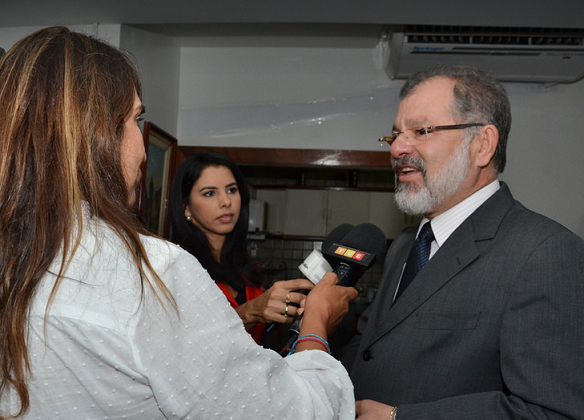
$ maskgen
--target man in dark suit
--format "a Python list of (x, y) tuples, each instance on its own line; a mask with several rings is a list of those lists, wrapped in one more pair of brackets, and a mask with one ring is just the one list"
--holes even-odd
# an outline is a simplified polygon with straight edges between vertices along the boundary
[[(404, 85), (392, 135), (384, 139), (391, 144), (391, 158), (396, 177), (396, 202), (405, 213), (423, 216), (421, 224), (399, 235), (390, 246), (376, 299), (359, 320), (360, 333), (346, 349), (343, 362), (349, 370), (355, 386), (358, 419), (449, 419), (584, 419), (584, 241), (554, 221), (530, 211), (514, 200), (507, 186), (496, 179), (505, 167), (505, 149), (511, 121), (508, 97), (502, 86), (480, 71), (465, 67), (442, 67), (427, 70), (411, 77)], [(418, 233), (426, 223), (430, 223), (428, 261), (418, 274), (406, 274), (415, 263), (406, 262)], [(407, 286), (405, 278), (414, 277)]]

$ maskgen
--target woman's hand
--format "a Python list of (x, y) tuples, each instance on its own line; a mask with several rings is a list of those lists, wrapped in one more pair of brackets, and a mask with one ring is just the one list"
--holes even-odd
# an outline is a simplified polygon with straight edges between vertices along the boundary
[[(341, 323), (342, 319), (349, 309), (349, 302), (355, 299), (358, 295), (357, 290), (352, 287), (340, 286), (336, 284), (338, 280), (336, 274), (328, 271), (325, 275), (308, 295), (305, 303), (304, 314), (300, 329), (300, 335), (311, 334), (315, 334), (325, 338)], [(309, 344), (304, 342), (295, 349), (298, 351), (305, 348), (313, 348)]]
[(300, 306), (306, 298), (305, 294), (295, 291), (298, 290), (311, 290), (315, 287), (311, 281), (304, 279), (292, 279), (294, 280), (279, 281), (275, 282), (271, 287), (259, 296), (243, 304), (236, 308), (237, 312), (242, 319), (247, 330), (249, 330), (258, 323), (266, 323), (275, 322), (281, 324), (293, 322), (295, 316), (299, 314)]

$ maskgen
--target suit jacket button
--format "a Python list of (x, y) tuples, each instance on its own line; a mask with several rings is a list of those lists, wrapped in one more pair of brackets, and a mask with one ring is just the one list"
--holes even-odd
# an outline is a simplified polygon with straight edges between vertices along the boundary
[(368, 361), (372, 359), (372, 355), (370, 350), (365, 350), (362, 355), (362, 357), (364, 361)]

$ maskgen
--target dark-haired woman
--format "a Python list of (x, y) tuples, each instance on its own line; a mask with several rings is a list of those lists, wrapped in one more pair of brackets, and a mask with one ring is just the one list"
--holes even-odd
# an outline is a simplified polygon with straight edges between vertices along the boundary
[(258, 264), (248, 256), (246, 236), (248, 228), (249, 206), (250, 197), (248, 188), (241, 172), (231, 159), (224, 155), (209, 151), (204, 151), (189, 157), (182, 163), (174, 177), (170, 202), (171, 239), (195, 256), (208, 271), (242, 319), (246, 328), (259, 344), (265, 322), (290, 323), (298, 312), (298, 308), (305, 295), (294, 290), (312, 290), (313, 284), (304, 278), (277, 282), (267, 290), (263, 291)]

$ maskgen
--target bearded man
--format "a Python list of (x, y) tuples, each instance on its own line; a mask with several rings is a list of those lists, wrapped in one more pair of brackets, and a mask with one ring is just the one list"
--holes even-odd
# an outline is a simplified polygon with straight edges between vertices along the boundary
[(506, 145), (511, 123), (510, 103), (504, 88), (485, 73), (470, 67), (430, 68), (408, 78), (400, 94), (401, 99), (391, 136), (382, 138), (391, 145), (391, 159), (396, 179), (396, 202), (404, 213), (423, 216), (421, 223), (396, 237), (389, 250), (376, 298), (359, 320), (359, 334), (346, 349), (342, 358), (355, 386), (358, 420), (461, 419), (582, 419), (584, 404), (584, 240), (547, 217), (531, 212), (514, 200), (507, 185), (497, 179), (505, 167)]

